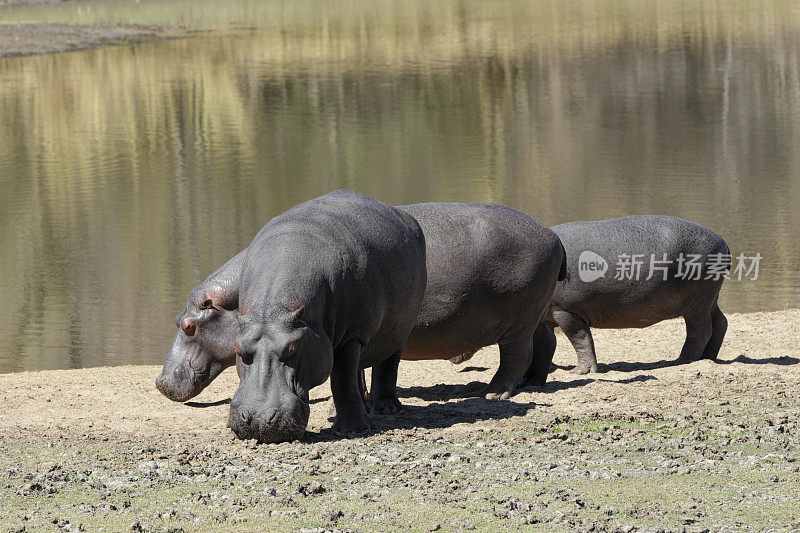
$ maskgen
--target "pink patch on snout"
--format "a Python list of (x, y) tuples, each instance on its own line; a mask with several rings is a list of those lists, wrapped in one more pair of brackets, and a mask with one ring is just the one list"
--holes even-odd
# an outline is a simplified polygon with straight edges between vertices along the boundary
[(195, 333), (197, 328), (197, 324), (194, 318), (188, 317), (181, 321), (181, 328), (186, 335), (192, 337)]

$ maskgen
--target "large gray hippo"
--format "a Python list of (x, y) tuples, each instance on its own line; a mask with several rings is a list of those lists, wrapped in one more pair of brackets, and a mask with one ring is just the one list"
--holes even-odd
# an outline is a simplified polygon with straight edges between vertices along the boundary
[(687, 334), (678, 362), (691, 362), (702, 358), (716, 359), (727, 328), (727, 320), (716, 302), (726, 273), (730, 267), (730, 251), (724, 240), (713, 231), (691, 222), (670, 216), (641, 215), (598, 221), (565, 223), (552, 228), (560, 238), (568, 254), (568, 279), (557, 285), (552, 297), (548, 323), (560, 326), (577, 352), (578, 362), (572, 372), (582, 374), (597, 371), (597, 361), (590, 328), (643, 328), (663, 320), (680, 317), (685, 319)]
[(247, 250), (241, 269), (239, 297), (239, 325), (235, 342), (240, 383), (231, 403), (228, 425), (239, 438), (270, 442), (298, 439), (303, 434), (309, 417), (308, 391), (329, 379), (337, 416), (334, 430), (347, 433), (369, 429), (371, 424), (360, 394), (359, 375), (361, 368), (373, 367), (372, 398), (376, 404), (396, 404), (394, 381), (404, 345), (420, 311), (426, 285), (425, 242), (421, 227), (411, 215), (355, 192), (336, 191), (301, 204), (270, 220), (258, 233)]
[[(542, 318), (557, 280), (566, 274), (566, 260), (563, 247), (555, 234), (530, 216), (510, 208), (491, 204), (427, 203), (398, 207), (418, 219), (426, 238), (428, 282), (420, 316), (406, 343), (402, 358), (410, 360), (445, 359), (471, 354), (484, 346), (499, 343), (501, 348), (500, 367), (484, 393), (490, 398), (508, 397), (521, 377), (524, 384), (544, 384), (555, 347), (555, 337)], [(175, 373), (172, 368), (183, 368), (177, 363), (193, 354), (185, 348), (191, 341), (187, 336), (182, 343), (177, 338), (163, 371), (172, 377), (159, 382), (170, 387), (159, 387), (170, 399), (177, 397), (168, 389), (191, 390), (194, 385), (186, 382), (186, 372)], [(215, 351), (214, 356), (204, 360), (226, 367), (235, 364), (235, 354), (231, 347), (227, 353)], [(231, 279), (233, 259), (192, 292), (203, 294), (203, 287), (216, 277)], [(379, 412), (392, 412), (400, 405), (384, 402), (372, 407)], [(222, 311), (233, 319), (234, 311)], [(179, 330), (178, 337), (187, 335)], [(203, 390), (195, 387), (195, 394)]]

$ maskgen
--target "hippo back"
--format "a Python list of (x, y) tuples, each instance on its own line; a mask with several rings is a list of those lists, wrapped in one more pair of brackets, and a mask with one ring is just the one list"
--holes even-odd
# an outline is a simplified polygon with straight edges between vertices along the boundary
[[(566, 310), (579, 316), (593, 327), (644, 327), (665, 319), (683, 316), (693, 306), (715, 301), (723, 279), (705, 279), (709, 272), (706, 265), (719, 259), (730, 265), (730, 252), (724, 240), (710, 229), (676, 217), (657, 215), (636, 215), (607, 220), (574, 222), (558, 225), (552, 228), (562, 241), (567, 253), (568, 279), (557, 284), (552, 300), (553, 307)], [(679, 273), (681, 256), (685, 261), (691, 257), (702, 266), (698, 279), (684, 279), (686, 264)], [(631, 265), (640, 264), (638, 273)]]
[(271, 307), (284, 307), (303, 303), (329, 337), (334, 349), (341, 343), (355, 338), (364, 341), (366, 355), (373, 348), (378, 351), (386, 350), (382, 345), (366, 346), (371, 342), (400, 344), (412, 327), (422, 300), (426, 283), (425, 244), (422, 230), (412, 217), (364, 195), (350, 191), (334, 191), (316, 199), (305, 202), (270, 220), (253, 240), (242, 270), (240, 305), (242, 311), (249, 314), (253, 308), (262, 316), (268, 315)]
[(563, 250), (557, 236), (548, 228), (529, 215), (508, 207), (491, 204), (469, 203), (424, 203), (398, 207), (417, 219), (425, 234), (427, 254), (428, 285), (419, 319), (408, 341), (403, 357), (408, 359), (425, 358), (432, 354), (456, 356), (495, 342), (502, 334), (525, 320), (536, 320), (548, 302), (563, 262)]

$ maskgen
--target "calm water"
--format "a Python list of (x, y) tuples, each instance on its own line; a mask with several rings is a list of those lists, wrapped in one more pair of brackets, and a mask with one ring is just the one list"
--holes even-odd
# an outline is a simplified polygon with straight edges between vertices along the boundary
[(392, 204), (436, 200), (497, 202), (517, 207), (550, 224), (639, 213), (669, 213), (709, 226), (724, 236), (734, 252), (759, 253), (764, 257), (758, 281), (728, 282), (723, 289), (723, 309), (736, 312), (800, 306), (800, 4), (700, 2), (333, 1), (322, 4), (289, 1), (231, 2), (220, 12), (216, 2), (128, 3), (116, 10), (101, 3), (5, 11), (9, 19), (156, 21), (218, 30), (187, 39), (0, 61), (0, 371), (163, 362), (188, 290), (247, 244), (265, 221), (293, 205), (336, 188), (351, 188)]

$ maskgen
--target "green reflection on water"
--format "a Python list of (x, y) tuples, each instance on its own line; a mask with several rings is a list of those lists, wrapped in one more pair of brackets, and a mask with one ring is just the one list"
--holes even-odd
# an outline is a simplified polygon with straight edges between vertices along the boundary
[(356, 189), (393, 204), (432, 200), (488, 201), (515, 205), (549, 224), (638, 213), (668, 213), (706, 224), (725, 236), (734, 252), (761, 253), (765, 258), (759, 282), (728, 283), (722, 291), (725, 311), (745, 311), (799, 306), (800, 166), (800, 46), (800, 12), (794, 3), (646, 2), (510, 2), (337, 1), (333, 2), (153, 2), (70, 3), (2, 10), (7, 19), (94, 22), (114, 21), (230, 29), (188, 39), (44, 56), (0, 60), (0, 276), (6, 304), (0, 312), (0, 371), (163, 361), (188, 290), (247, 243), (266, 220), (298, 202), (339, 187)]

